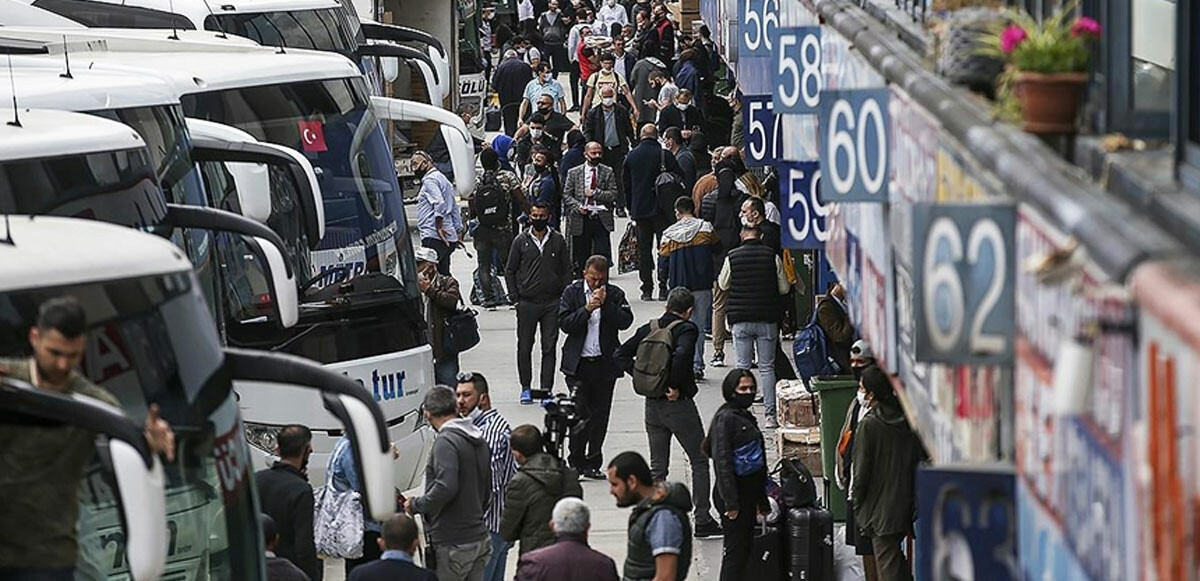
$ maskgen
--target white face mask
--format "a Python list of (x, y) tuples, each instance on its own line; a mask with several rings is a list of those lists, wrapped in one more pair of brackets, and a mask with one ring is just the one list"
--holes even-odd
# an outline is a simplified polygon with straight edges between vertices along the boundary
[(747, 217), (743, 216), (742, 218), (741, 216), (741, 222), (743, 226), (752, 226), (755, 224)]
[(467, 414), (467, 418), (473, 421), (479, 417), (483, 412), (481, 408), (477, 406), (477, 407)]
[(602, 100), (603, 105), (606, 106), (610, 106), (614, 105), (616, 101), (614, 97), (604, 97)]
[(543, 133), (544, 130), (540, 129), (531, 129), (530, 132), (531, 136), (535, 139), (539, 139), (542, 137)]
[(865, 392), (861, 390), (857, 392), (857, 400), (860, 406), (865, 406), (868, 404), (867, 400), (867, 396)]
[(681, 111), (685, 111), (691, 105), (688, 103), (676, 103), (676, 107)]
[(606, 0), (605, 4), (609, 7), (612, 7), (616, 5), (616, 0)]

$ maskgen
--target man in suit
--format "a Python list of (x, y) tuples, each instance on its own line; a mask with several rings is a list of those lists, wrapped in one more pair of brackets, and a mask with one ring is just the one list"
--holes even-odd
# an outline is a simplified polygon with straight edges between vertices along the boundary
[(317, 556), (314, 541), (313, 517), (314, 493), (305, 473), (309, 458), (313, 451), (311, 444), (311, 431), (306, 426), (293, 424), (283, 427), (276, 437), (277, 451), (280, 459), (269, 468), (256, 472), (255, 479), (263, 513), (272, 519), (272, 525), (278, 531), (276, 548), (272, 550), (280, 558), (291, 562), (313, 581), (321, 580), (323, 567)]
[(555, 581), (566, 579), (577, 581), (617, 581), (619, 577), (613, 559), (589, 547), (587, 537), (590, 526), (590, 512), (586, 503), (581, 499), (569, 497), (561, 499), (554, 505), (550, 525), (558, 540), (554, 544), (520, 556), (516, 577), (516, 581)]
[(379, 560), (358, 567), (348, 576), (348, 581), (437, 581), (438, 577), (432, 572), (414, 564), (413, 556), (418, 548), (418, 539), (419, 531), (413, 518), (400, 512), (384, 523), (382, 537), (378, 540), (383, 553)]
[(573, 273), (580, 273), (587, 258), (593, 255), (600, 255), (612, 261), (610, 234), (614, 229), (613, 209), (617, 196), (616, 176), (612, 168), (602, 163), (603, 152), (601, 144), (593, 141), (588, 143), (585, 149), (586, 163), (569, 171), (565, 183), (563, 202), (566, 225), (565, 234), (572, 238)]
[[(588, 140), (600, 143), (603, 148), (602, 162), (620, 175), (623, 162), (633, 143), (635, 134), (629, 111), (616, 101), (616, 90), (611, 87), (604, 87), (601, 91), (601, 106), (591, 108), (588, 113), (587, 120), (584, 124), (585, 135)], [(627, 192), (618, 179), (618, 191), (617, 208), (625, 208)]]
[(620, 344), (618, 332), (629, 328), (633, 322), (633, 314), (622, 290), (608, 281), (610, 261), (602, 256), (592, 256), (586, 262), (582, 280), (576, 280), (563, 291), (558, 310), (559, 327), (567, 335), (563, 345), (561, 370), (574, 393), (584, 423), (571, 441), (568, 461), (581, 475), (595, 479), (607, 478), (602, 471), (602, 450), (607, 431), (615, 383), (620, 374), (615, 359), (615, 353)]
[[(663, 149), (658, 140), (658, 133), (654, 124), (645, 124), (640, 131), (641, 142), (626, 156), (623, 179), (629, 198), (629, 215), (636, 222), (642, 301), (653, 301), (654, 282), (656, 239), (660, 238), (668, 222), (659, 203), (656, 181), (663, 169), (682, 177), (682, 171), (674, 155)], [(659, 272), (658, 288), (661, 301), (666, 299), (665, 268)]]
[(268, 576), (268, 581), (312, 581), (309, 575), (307, 575), (291, 561), (276, 554), (279, 541), (279, 534), (277, 533), (274, 519), (268, 515), (260, 513), (259, 518), (261, 528), (263, 533), (266, 563)]

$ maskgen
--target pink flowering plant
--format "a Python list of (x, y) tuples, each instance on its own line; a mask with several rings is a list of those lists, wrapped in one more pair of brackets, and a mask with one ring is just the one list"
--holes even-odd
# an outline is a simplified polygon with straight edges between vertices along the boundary
[(1068, 7), (1039, 22), (1026, 13), (1014, 13), (1006, 23), (996, 28), (984, 41), (984, 53), (1004, 60), (1012, 65), (1016, 72), (1027, 72), (1048, 74), (1082, 72), (1087, 72), (1091, 54), (1091, 44), (1099, 40), (1102, 26), (1094, 19), (1082, 16), (1072, 19), (1067, 16), (1073, 12), (1072, 7)]

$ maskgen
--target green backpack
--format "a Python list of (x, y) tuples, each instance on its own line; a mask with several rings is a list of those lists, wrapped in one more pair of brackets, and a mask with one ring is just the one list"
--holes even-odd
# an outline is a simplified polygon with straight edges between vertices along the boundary
[(643, 396), (653, 398), (665, 397), (668, 389), (667, 381), (670, 373), (674, 348), (674, 341), (671, 330), (686, 320), (677, 320), (663, 327), (658, 319), (650, 321), (650, 332), (638, 345), (632, 370), (633, 384), (636, 393)]

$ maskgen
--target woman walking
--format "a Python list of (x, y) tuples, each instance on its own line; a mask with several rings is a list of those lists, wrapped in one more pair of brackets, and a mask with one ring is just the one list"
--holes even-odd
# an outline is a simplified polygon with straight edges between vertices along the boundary
[(764, 440), (756, 419), (749, 409), (755, 397), (757, 386), (754, 374), (748, 369), (734, 368), (727, 374), (722, 384), (722, 393), (726, 403), (719, 408), (713, 418), (705, 443), (706, 450), (713, 459), (716, 483), (713, 504), (721, 514), (721, 522), (724, 532), (722, 561), (720, 575), (720, 581), (735, 581), (742, 578), (748, 563), (753, 542), (757, 514), (766, 514), (769, 508), (765, 488), (767, 472)]

